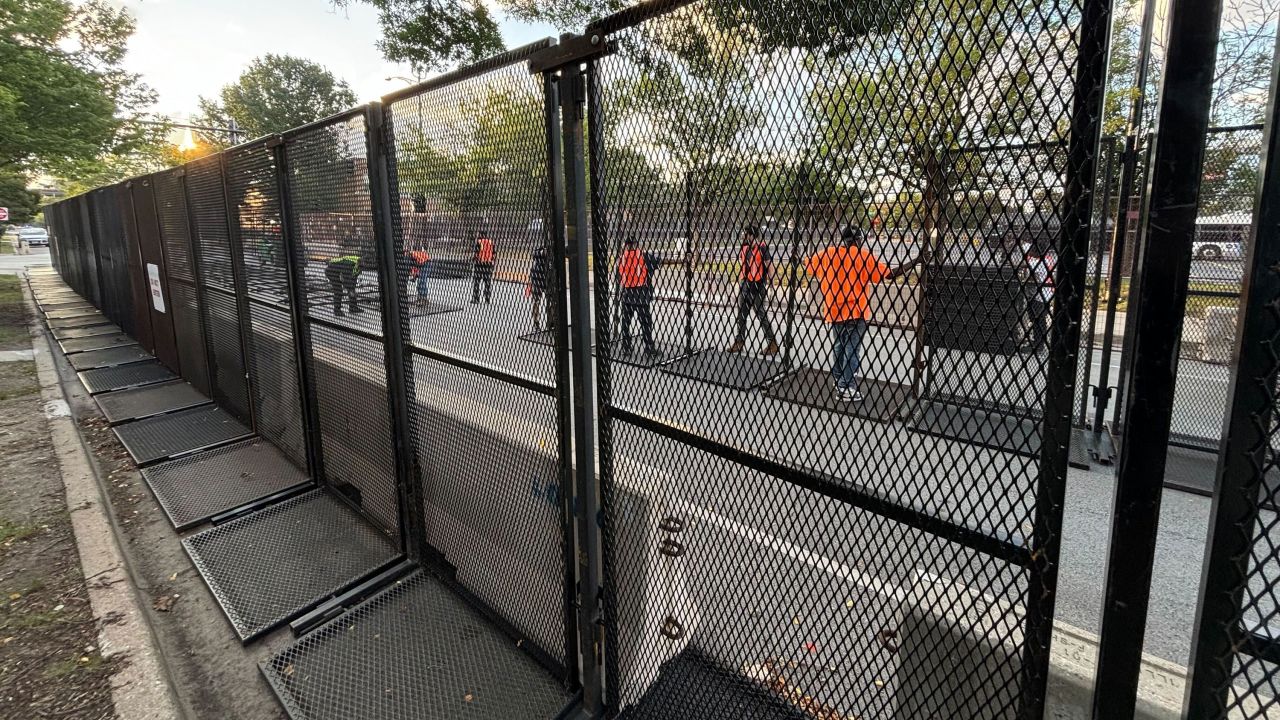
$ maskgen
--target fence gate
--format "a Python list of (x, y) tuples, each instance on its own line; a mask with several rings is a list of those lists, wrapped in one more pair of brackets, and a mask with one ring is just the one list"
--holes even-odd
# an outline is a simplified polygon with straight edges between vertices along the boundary
[[(1041, 717), (1043, 707), (1088, 243), (1106, 14), (1104, 2), (999, 6), (882, 4), (800, 20), (775, 6), (702, 1), (629, 10), (591, 26), (585, 35), (599, 50), (586, 69), (588, 156), (591, 218), (602, 497), (606, 702), (623, 717)], [(668, 209), (688, 206), (716, 196), (716, 214), (672, 224)], [(687, 289), (692, 278), (710, 278), (719, 296)]]
[[(345, 115), (290, 134), (286, 140), (291, 211), (288, 222), (301, 239), (295, 262), (307, 270), (307, 312), (326, 474), (360, 484), (374, 462), (390, 466), (392, 447), (353, 448), (347, 441), (403, 438), (409, 475), (404, 508), (424, 569), (332, 624), (319, 629), (263, 665), (269, 681), (294, 715), (310, 717), (554, 717), (569, 703), (579, 655), (573, 621), (569, 491), (565, 491), (568, 353), (562, 323), (553, 334), (540, 323), (556, 315), (563, 296), (562, 256), (550, 241), (551, 197), (547, 159), (548, 110), (542, 82), (520, 63), (543, 42), (432, 80), (372, 106), (367, 115)], [(386, 402), (386, 384), (399, 385), (405, 428), (359, 415), (372, 396)], [(381, 488), (357, 487), (375, 516), (395, 509), (379, 502)], [(366, 172), (381, 203), (370, 217)], [(524, 292), (532, 270), (538, 276), (536, 300)]]

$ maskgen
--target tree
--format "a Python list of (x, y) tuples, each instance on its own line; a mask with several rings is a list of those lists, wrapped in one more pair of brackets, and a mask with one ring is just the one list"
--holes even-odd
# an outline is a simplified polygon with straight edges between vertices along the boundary
[(1070, 94), (1061, 92), (1065, 73), (1074, 68), (1066, 61), (1073, 36), (1066, 17), (1044, 12), (1029, 0), (977, 0), (973, 2), (942, 4), (921, 2), (903, 14), (890, 30), (862, 49), (840, 56), (840, 72), (814, 89), (814, 102), (820, 106), (822, 119), (815, 124), (822, 162), (847, 185), (871, 196), (916, 198), (892, 211), (891, 222), (917, 225), (930, 233), (968, 199), (952, 197), (954, 191), (991, 187), (1007, 194), (1056, 185), (1063, 163), (1051, 154), (957, 153), (957, 148), (1062, 141)]
[(127, 154), (152, 145), (164, 129), (138, 123), (143, 109), (155, 101), (154, 93), (134, 75), (122, 69), (127, 42), (134, 30), (134, 20), (122, 9), (114, 8), (104, 0), (73, 3), (66, 0), (0, 0), (0, 168), (10, 172), (42, 171), (73, 177), (92, 169), (95, 163), (106, 156)]
[[(226, 128), (233, 119), (249, 137), (254, 138), (283, 131), (347, 109), (356, 103), (355, 95), (346, 83), (317, 63), (286, 55), (267, 54), (254, 60), (235, 83), (224, 86), (216, 99), (199, 98), (200, 114), (195, 124)], [(215, 146), (225, 145), (225, 139), (203, 135), (202, 141)]]
[[(485, 4), (476, 0), (363, 0), (379, 11), (379, 21), (383, 35), (378, 45), (385, 58), (394, 62), (408, 62), (416, 73), (421, 74), (455, 65), (471, 63), (502, 51), (504, 46), (499, 28)], [(350, 3), (362, 0), (333, 0), (335, 7), (345, 7)]]
[(8, 207), (10, 223), (21, 224), (30, 222), (39, 211), (41, 195), (27, 189), (27, 182), (25, 178), (14, 173), (0, 172), (0, 207)]

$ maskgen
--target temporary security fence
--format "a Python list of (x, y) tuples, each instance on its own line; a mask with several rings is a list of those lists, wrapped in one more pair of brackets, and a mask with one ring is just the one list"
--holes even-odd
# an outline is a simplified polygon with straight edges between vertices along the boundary
[[(1072, 432), (1090, 425), (1087, 399), (1110, 274), (1107, 246), (1120, 143), (1099, 137), (1110, 3), (832, 5), (659, 0), (622, 11), (573, 36), (528, 45), (345, 113), (49, 207), (59, 273), (156, 359), (128, 362), (63, 344), (118, 433), (177, 530), (203, 527), (182, 542), (244, 642), (289, 623), (298, 640), (262, 663), (263, 673), (293, 717), (533, 717), (1024, 718), (1046, 717), (1065, 483)], [(1099, 717), (1119, 717), (1133, 708), (1114, 692), (1099, 695)], [(1223, 166), (1233, 188), (1253, 183), (1234, 159)]]

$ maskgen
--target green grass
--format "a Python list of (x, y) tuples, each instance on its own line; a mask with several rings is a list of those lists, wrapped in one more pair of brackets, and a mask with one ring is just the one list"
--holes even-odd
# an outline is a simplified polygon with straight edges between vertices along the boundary
[(44, 670), (44, 676), (51, 678), (64, 677), (76, 672), (95, 671), (103, 667), (106, 661), (96, 653), (65, 659), (54, 662)]
[(25, 321), (24, 301), (19, 278), (15, 275), (0, 275), (0, 349), (25, 349), (30, 347), (30, 337)]
[[(1209, 281), (1190, 281), (1189, 286), (1190, 295), (1187, 302), (1187, 316), (1203, 319), (1210, 307), (1227, 307), (1234, 308), (1238, 307), (1238, 299), (1230, 297), (1220, 297), (1196, 295), (1195, 292), (1217, 292), (1240, 293), (1240, 284)], [(1127, 311), (1130, 294), (1130, 278), (1123, 278), (1116, 309), (1121, 312)]]
[(35, 534), (40, 531), (38, 527), (30, 525), (25, 525), (13, 523), (6, 519), (0, 517), (0, 546), (11, 541), (19, 541)]
[(16, 251), (12, 243), (6, 240), (2, 240), (4, 241), (0, 241), (0, 255), (15, 254)]

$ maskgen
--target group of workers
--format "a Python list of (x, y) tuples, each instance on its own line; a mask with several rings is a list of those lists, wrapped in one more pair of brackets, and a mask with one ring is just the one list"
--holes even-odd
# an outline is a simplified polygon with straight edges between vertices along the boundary
[[(852, 224), (842, 230), (839, 241), (805, 259), (804, 269), (815, 279), (823, 301), (823, 319), (831, 330), (831, 375), (835, 393), (841, 401), (858, 402), (864, 400), (859, 384), (862, 344), (870, 323), (871, 285), (896, 280), (926, 260), (923, 252), (892, 268), (865, 246), (865, 233)], [(657, 361), (663, 357), (653, 338), (654, 277), (667, 261), (641, 247), (634, 235), (626, 238), (615, 268), (620, 310), (620, 351), (627, 356), (633, 354), (632, 326), (638, 321), (642, 356)], [(775, 278), (775, 265), (758, 226), (749, 223), (741, 231), (739, 252), (735, 336), (725, 352), (735, 354), (744, 352), (749, 318), (754, 315), (764, 335), (763, 357), (775, 356), (781, 349), (768, 312), (768, 300)], [(1031, 244), (1022, 243), (1029, 279), (1037, 288), (1028, 298), (1032, 345), (1037, 352), (1046, 346), (1054, 264), (1052, 253), (1037, 251)], [(554, 304), (548, 300), (554, 267), (547, 244), (540, 244), (532, 250), (526, 294), (530, 299), (533, 324), (538, 331), (554, 328)], [(361, 312), (355, 290), (361, 270), (361, 256), (352, 254), (332, 258), (325, 269), (333, 294), (334, 314), (343, 315), (343, 296), (348, 297), (348, 312)], [(493, 239), (476, 233), (472, 251), (472, 303), (491, 303), (495, 255)], [(406, 255), (409, 280), (416, 285), (415, 305), (427, 305), (431, 258), (420, 241)]]
[[(836, 393), (841, 400), (857, 402), (863, 399), (858, 386), (861, 343), (869, 321), (869, 285), (901, 276), (922, 261), (921, 254), (901, 266), (891, 268), (863, 246), (864, 236), (859, 228), (849, 226), (844, 229), (839, 243), (821, 250), (806, 260), (805, 269), (817, 279), (824, 302), (824, 319), (832, 328), (833, 347), (831, 372)], [(761, 354), (766, 357), (776, 355), (780, 350), (767, 307), (775, 272), (771, 254), (756, 225), (748, 224), (742, 229), (739, 253), (735, 337), (725, 352), (735, 354), (744, 352), (749, 317), (754, 314), (763, 333), (766, 344)], [(660, 357), (652, 332), (653, 275), (664, 263), (658, 257), (641, 249), (635, 237), (627, 237), (617, 264), (617, 276), (620, 289), (622, 351), (629, 354), (632, 318), (638, 318), (645, 356)]]
[[(330, 285), (334, 315), (362, 312), (356, 290), (362, 270), (362, 257), (358, 254), (343, 254), (329, 259), (326, 264), (325, 275)], [(482, 295), (485, 303), (491, 303), (495, 256), (493, 241), (484, 234), (475, 233), (472, 257), (472, 304), (480, 303)], [(429, 283), (431, 264), (431, 257), (423, 242), (417, 241), (405, 254), (405, 262), (409, 283), (414, 286), (415, 292), (412, 302), (418, 306), (429, 306)], [(349, 241), (343, 245), (349, 247), (355, 243)], [(346, 298), (347, 310), (342, 309)]]

